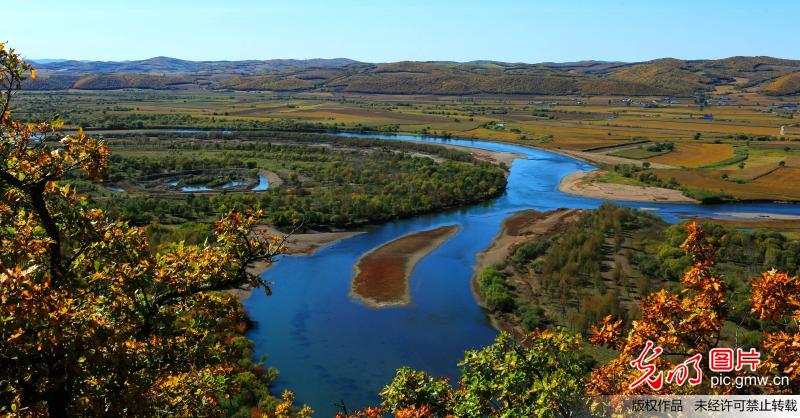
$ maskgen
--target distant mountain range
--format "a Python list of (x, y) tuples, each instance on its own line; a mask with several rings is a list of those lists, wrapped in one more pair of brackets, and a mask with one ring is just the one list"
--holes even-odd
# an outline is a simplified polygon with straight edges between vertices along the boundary
[(366, 63), (344, 58), (299, 60), (287, 59), (232, 61), (189, 61), (166, 57), (159, 57), (136, 61), (93, 61), (51, 60), (33, 61), (42, 75), (23, 86), (32, 90), (84, 89), (95, 90), (136, 88), (141, 89), (181, 89), (252, 90), (287, 92), (316, 91), (393, 94), (513, 94), (546, 95), (586, 94), (599, 95), (690, 95), (696, 92), (713, 90), (717, 85), (732, 85), (734, 90), (759, 92), (775, 95), (800, 94), (800, 61), (758, 56), (754, 57), (734, 57), (716, 60), (681, 60), (669, 58), (633, 63), (596, 61), (528, 64), (490, 61), (456, 62), (422, 62)]

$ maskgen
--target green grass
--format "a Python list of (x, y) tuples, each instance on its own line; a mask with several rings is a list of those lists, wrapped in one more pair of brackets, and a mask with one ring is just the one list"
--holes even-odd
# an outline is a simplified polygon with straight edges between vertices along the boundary
[(624, 176), (620, 173), (613, 171), (608, 171), (602, 175), (597, 177), (597, 180), (601, 182), (619, 184), (638, 186), (647, 187), (652, 186), (638, 180), (634, 178)]

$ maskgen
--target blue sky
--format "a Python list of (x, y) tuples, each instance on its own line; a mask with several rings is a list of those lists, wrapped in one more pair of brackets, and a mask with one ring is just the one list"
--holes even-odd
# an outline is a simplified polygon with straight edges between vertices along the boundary
[(800, 0), (722, 1), (712, 0), (674, 1), (646, 0), (545, 1), (526, 0), (398, 0), (392, 1), (370, 0), (273, 0), (157, 0), (76, 0), (70, 1), (34, 0), (14, 2), (3, 7), (0, 40), (6, 40), (29, 58), (59, 58), (105, 60), (142, 59), (162, 55), (191, 60), (224, 60), (286, 58), (345, 57), (372, 62), (407, 60), (443, 60), (464, 61), (486, 59), (515, 62), (573, 61), (585, 59), (637, 61), (665, 57), (686, 58), (718, 58), (736, 55), (764, 55), (800, 59), (800, 44), (796, 27), (800, 9)]

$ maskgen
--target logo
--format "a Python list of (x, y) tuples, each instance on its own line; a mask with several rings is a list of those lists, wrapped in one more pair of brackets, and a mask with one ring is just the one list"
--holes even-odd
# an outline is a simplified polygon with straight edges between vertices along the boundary
[[(628, 386), (631, 390), (646, 383), (651, 389), (657, 391), (662, 389), (664, 383), (682, 386), (687, 383), (692, 386), (700, 385), (703, 379), (703, 370), (701, 366), (702, 354), (695, 354), (665, 373), (659, 370), (654, 362), (664, 353), (664, 349), (651, 341), (647, 341), (641, 354), (629, 364), (643, 374)], [(708, 369), (713, 372), (725, 372), (740, 371), (747, 366), (754, 373), (760, 364), (761, 353), (753, 348), (746, 351), (741, 348), (734, 349), (730, 348), (715, 348), (709, 351)]]

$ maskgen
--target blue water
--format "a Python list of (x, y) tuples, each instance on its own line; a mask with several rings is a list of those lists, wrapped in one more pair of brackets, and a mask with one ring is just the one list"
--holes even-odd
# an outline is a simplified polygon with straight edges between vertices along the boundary
[[(252, 187), (251, 191), (266, 191), (269, 187), (268, 179), (264, 175), (259, 175), (259, 183)], [(213, 191), (214, 189), (204, 186), (183, 186), (179, 188), (183, 192)], [(234, 187), (247, 185), (248, 182), (244, 181), (231, 181), (221, 186), (220, 189), (226, 189)], [(178, 184), (176, 180), (168, 184), (176, 188)], [(121, 188), (120, 191), (124, 191)]]
[(192, 192), (209, 191), (214, 190), (205, 186), (184, 186), (179, 189), (183, 192)]
[[(592, 170), (592, 166), (569, 157), (515, 145), (481, 141), (441, 139), (427, 137), (364, 135), (375, 138), (445, 143), (516, 153), (523, 156), (512, 164), (506, 193), (490, 202), (437, 214), (402, 220), (368, 228), (365, 232), (327, 247), (310, 256), (284, 256), (263, 276), (273, 282), (271, 298), (258, 291), (244, 303), (257, 326), (247, 334), (254, 342), (258, 357), (268, 355), (267, 364), (281, 371), (276, 390), (290, 389), (296, 393), (298, 402), (309, 404), (321, 418), (331, 416), (338, 410), (332, 403), (344, 400), (349, 407), (359, 408), (379, 403), (377, 393), (394, 375), (396, 369), (405, 365), (456, 381), (458, 373), (457, 363), (465, 350), (490, 344), (496, 333), (473, 298), (469, 283), (476, 254), (489, 245), (505, 217), (520, 209), (594, 208), (603, 201), (564, 194), (556, 190), (561, 177), (578, 170)], [(377, 309), (369, 308), (351, 299), (349, 293), (354, 264), (365, 252), (407, 233), (453, 224), (461, 225), (459, 233), (427, 256), (417, 266), (410, 281), (412, 306)], [(762, 203), (707, 205), (617, 202), (623, 205), (651, 210), (672, 223), (686, 216), (714, 216), (719, 211), (762, 212), (800, 215), (800, 205)]]
[(233, 187), (246, 185), (249, 182), (243, 181), (231, 181), (220, 187), (223, 189), (225, 189)]
[[(180, 191), (185, 192), (196, 192), (206, 191), (210, 191), (214, 190), (205, 186), (182, 186), (181, 188), (180, 186)], [(178, 183), (179, 182), (175, 181), (170, 183), (169, 184), (174, 187), (177, 187)]]
[(269, 186), (269, 183), (267, 177), (263, 175), (259, 175), (259, 180), (258, 184), (254, 186), (251, 190), (254, 191), (264, 191), (268, 190)]

